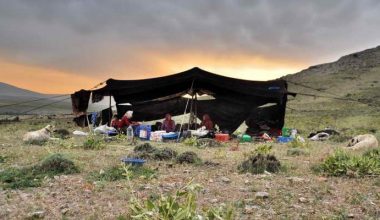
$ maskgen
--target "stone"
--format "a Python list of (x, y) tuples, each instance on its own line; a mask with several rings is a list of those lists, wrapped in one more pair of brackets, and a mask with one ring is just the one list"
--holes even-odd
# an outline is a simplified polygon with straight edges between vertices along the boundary
[(291, 183), (302, 183), (306, 182), (305, 179), (297, 177), (290, 177), (286, 179)]
[(254, 210), (254, 207), (250, 205), (245, 205), (244, 209), (244, 213), (247, 214), (252, 214)]
[(260, 198), (264, 199), (269, 197), (269, 193), (265, 192), (256, 192), (255, 195), (256, 198)]
[(68, 213), (69, 211), (69, 209), (67, 208), (65, 208), (61, 210), (61, 214), (64, 215)]
[(214, 198), (216, 199), (212, 199), (209, 201), (213, 204), (217, 203), (218, 201), (218, 199)]
[(303, 197), (300, 197), (299, 200), (299, 202), (303, 203), (307, 203), (308, 201), (309, 200)]
[(34, 219), (32, 218), (36, 219), (40, 219), (44, 218), (45, 214), (45, 212), (43, 211), (36, 211), (31, 213), (30, 214), (29, 212), (28, 217)]
[(248, 192), (250, 190), (247, 188), (239, 188), (239, 191), (242, 192)]
[(222, 177), (221, 180), (225, 183), (229, 183), (232, 181), (230, 179), (226, 177)]

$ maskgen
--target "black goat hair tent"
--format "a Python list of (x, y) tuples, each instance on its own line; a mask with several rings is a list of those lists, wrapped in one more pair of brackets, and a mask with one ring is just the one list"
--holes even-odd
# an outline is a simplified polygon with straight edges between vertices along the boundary
[[(274, 103), (275, 106), (267, 109), (270, 110), (270, 119), (273, 128), (281, 129), (284, 124), (284, 118), (288, 92), (287, 89), (287, 84), (285, 80), (256, 81), (245, 80), (227, 77), (211, 73), (196, 67), (186, 71), (172, 75), (155, 78), (136, 80), (122, 80), (108, 79), (104, 87), (96, 90), (92, 90), (92, 102), (97, 102), (103, 99), (104, 96), (113, 96), (117, 105), (118, 115), (120, 116), (130, 109), (134, 111), (133, 120), (140, 121), (148, 121), (162, 119), (167, 112), (174, 116), (183, 114), (188, 103), (188, 99), (181, 97), (186, 94), (207, 94), (213, 96), (214, 100), (196, 100), (197, 116), (199, 119), (204, 114), (209, 114), (214, 123), (218, 125), (220, 129), (234, 132), (245, 120), (249, 128), (251, 123), (255, 123), (256, 120), (260, 120), (255, 113), (259, 107), (269, 103)], [(86, 112), (89, 99), (88, 92), (82, 90), (72, 94), (73, 112)], [(130, 103), (132, 106), (118, 105), (122, 103)], [(265, 108), (261, 108), (260, 112), (265, 112)], [(190, 108), (187, 108), (187, 114)]]

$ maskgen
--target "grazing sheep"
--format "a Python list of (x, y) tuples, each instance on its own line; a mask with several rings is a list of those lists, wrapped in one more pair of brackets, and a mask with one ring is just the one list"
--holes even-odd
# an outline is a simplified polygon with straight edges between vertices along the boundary
[(50, 134), (53, 132), (54, 128), (52, 125), (47, 125), (46, 127), (36, 131), (28, 132), (24, 135), (23, 140), (26, 143), (31, 143), (40, 144), (50, 139)]
[(365, 135), (360, 135), (356, 136), (350, 140), (347, 146), (348, 147), (354, 150), (364, 148), (374, 148), (378, 147), (378, 142), (375, 136), (370, 134), (363, 134)]

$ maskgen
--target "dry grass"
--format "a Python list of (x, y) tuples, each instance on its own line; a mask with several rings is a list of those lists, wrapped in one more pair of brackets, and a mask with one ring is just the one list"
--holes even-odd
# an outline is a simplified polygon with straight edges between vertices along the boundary
[[(220, 164), (216, 166), (181, 164), (177, 164), (173, 161), (148, 161), (146, 166), (156, 171), (156, 178), (134, 178), (131, 183), (139, 198), (143, 199), (171, 192), (192, 180), (205, 188), (198, 198), (199, 207), (215, 207), (223, 203), (234, 205), (237, 219), (334, 219), (343, 219), (352, 215), (357, 219), (373, 219), (380, 218), (380, 182), (379, 177), (352, 178), (319, 176), (310, 169), (337, 148), (344, 147), (345, 143), (324, 142), (320, 143), (313, 142), (308, 149), (310, 155), (287, 156), (287, 144), (273, 144), (273, 152), (284, 167), (278, 174), (239, 174), (237, 167), (245, 159), (244, 155), (255, 149), (259, 144), (245, 143), (240, 145), (239, 151), (229, 151), (229, 145), (219, 148), (208, 148), (202, 149), (174, 143), (151, 143), (158, 148), (170, 147), (181, 153), (192, 150), (204, 161), (211, 161)], [(7, 159), (0, 165), (0, 170), (12, 167), (32, 165), (51, 153), (60, 153), (73, 160), (80, 170), (78, 174), (59, 176), (44, 179), (41, 187), (18, 190), (0, 190), (0, 219), (18, 219), (27, 217), (30, 212), (44, 210), (46, 219), (113, 219), (127, 215), (130, 195), (126, 180), (93, 182), (89, 176), (94, 173), (120, 164), (120, 158), (133, 152), (134, 146), (128, 145), (121, 140), (103, 143), (107, 146), (99, 150), (88, 150), (81, 148), (85, 138), (76, 137), (48, 143), (42, 146), (28, 145), (23, 144), (20, 138), (26, 131), (40, 128), (51, 122), (45, 119), (35, 120), (30, 119), (19, 123), (3, 125), (0, 129), (0, 155)], [(64, 128), (70, 131), (77, 129), (66, 119), (55, 119), (56, 128)], [(257, 199), (254, 194), (259, 191), (269, 192), (269, 199)], [(231, 181), (223, 181), (224, 177)]]

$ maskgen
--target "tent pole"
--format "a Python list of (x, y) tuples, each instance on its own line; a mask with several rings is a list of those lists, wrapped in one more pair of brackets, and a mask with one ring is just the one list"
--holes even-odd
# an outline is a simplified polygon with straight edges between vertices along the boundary
[[(194, 108), (194, 114), (193, 123), (196, 125), (197, 123), (197, 93), (195, 93)], [(197, 128), (196, 126), (194, 127)]]
[(111, 102), (111, 100), (112, 102), (111, 97), (112, 99), (111, 94), (109, 94), (109, 110), (110, 108), (109, 116), (109, 120), (107, 124), (109, 127), (111, 125), (112, 111)]
[[(181, 133), (182, 128), (184, 120), (184, 116), (186, 113), (188, 107), (189, 101), (189, 99), (187, 99), (187, 100), (183, 116), (181, 121), (180, 130), (179, 128), (179, 133)], [(193, 88), (194, 80), (193, 78), (190, 89), (191, 91)], [(179, 141), (180, 135), (178, 135), (177, 142)]]

